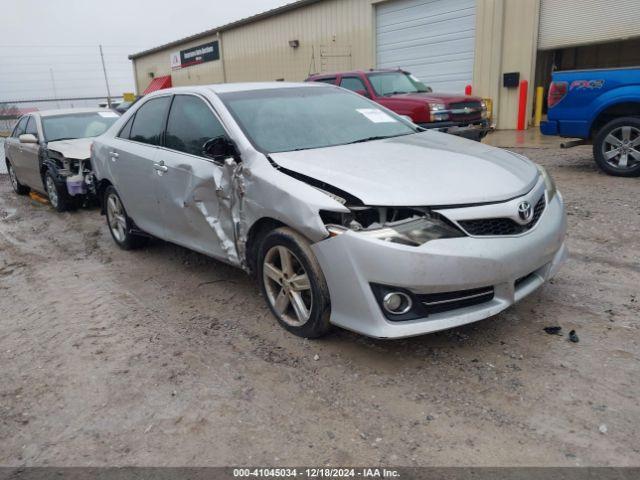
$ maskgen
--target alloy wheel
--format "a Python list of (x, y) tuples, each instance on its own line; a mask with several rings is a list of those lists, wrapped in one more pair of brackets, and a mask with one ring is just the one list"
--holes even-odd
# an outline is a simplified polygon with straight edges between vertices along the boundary
[(58, 208), (59, 199), (57, 190), (53, 178), (49, 175), (47, 175), (45, 180), (47, 192), (48, 197), (51, 204), (54, 208)]
[(263, 263), (263, 281), (268, 299), (273, 309), (281, 320), (289, 325), (298, 327), (305, 324), (310, 318), (313, 305), (313, 297), (309, 277), (303, 265), (291, 250), (281, 245), (273, 246), (266, 254)]
[(612, 166), (619, 169), (629, 169), (635, 167), (640, 161), (640, 129), (629, 125), (616, 128), (606, 136), (602, 145), (604, 159)]
[(126, 238), (126, 218), (122, 204), (118, 196), (112, 193), (107, 197), (107, 218), (110, 229), (115, 239), (119, 242), (124, 242)]

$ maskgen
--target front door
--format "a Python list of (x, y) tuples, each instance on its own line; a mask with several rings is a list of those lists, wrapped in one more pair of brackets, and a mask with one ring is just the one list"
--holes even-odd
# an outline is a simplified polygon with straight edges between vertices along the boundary
[(168, 116), (164, 148), (159, 149), (157, 160), (163, 171), (159, 171), (158, 196), (160, 210), (168, 240), (233, 264), (239, 263), (234, 234), (233, 210), (237, 209), (236, 194), (233, 184), (233, 172), (235, 163), (230, 159), (225, 163), (217, 163), (203, 155), (203, 146), (210, 139), (226, 135), (225, 129), (206, 100), (198, 96), (184, 94), (175, 96)]
[[(42, 178), (40, 174), (40, 163), (39, 158), (41, 146), (40, 143), (30, 143), (28, 144), (20, 144), (21, 150), (22, 173), (19, 177), (24, 184), (32, 188), (41, 192), (45, 192)], [(32, 134), (41, 142), (42, 140), (38, 132), (37, 121), (34, 116), (30, 116), (26, 127), (25, 134)]]

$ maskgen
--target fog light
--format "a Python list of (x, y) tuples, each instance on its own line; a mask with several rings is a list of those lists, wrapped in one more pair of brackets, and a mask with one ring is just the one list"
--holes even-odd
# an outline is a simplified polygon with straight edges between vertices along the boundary
[(383, 298), (383, 306), (385, 310), (391, 314), (398, 315), (404, 314), (411, 310), (412, 306), (412, 301), (410, 297), (406, 294), (402, 292), (388, 292)]

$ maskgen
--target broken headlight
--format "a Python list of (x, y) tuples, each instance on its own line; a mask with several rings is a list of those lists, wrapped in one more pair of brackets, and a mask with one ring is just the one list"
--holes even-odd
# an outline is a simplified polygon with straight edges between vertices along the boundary
[(556, 194), (557, 190), (555, 183), (552, 177), (548, 173), (544, 167), (537, 165), (539, 171), (544, 180), (547, 193), (548, 197), (548, 201), (551, 201)]
[(357, 232), (362, 235), (388, 242), (411, 246), (418, 246), (434, 239), (462, 237), (463, 233), (445, 219), (436, 214), (431, 214), (425, 209), (421, 209), (386, 207), (356, 207), (348, 214), (322, 211), (321, 215), (331, 236), (336, 236), (349, 230)]
[(395, 243), (412, 246), (419, 246), (431, 240), (446, 238), (451, 238), (464, 236), (460, 231), (440, 220), (423, 217), (378, 229), (361, 232), (362, 234), (385, 241)]

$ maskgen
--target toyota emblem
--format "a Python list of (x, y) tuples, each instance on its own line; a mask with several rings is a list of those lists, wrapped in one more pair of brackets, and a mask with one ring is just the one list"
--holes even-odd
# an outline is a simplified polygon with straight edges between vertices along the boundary
[(522, 201), (518, 206), (518, 212), (519, 218), (523, 221), (528, 223), (530, 221), (533, 214), (533, 209), (531, 203), (528, 201)]

